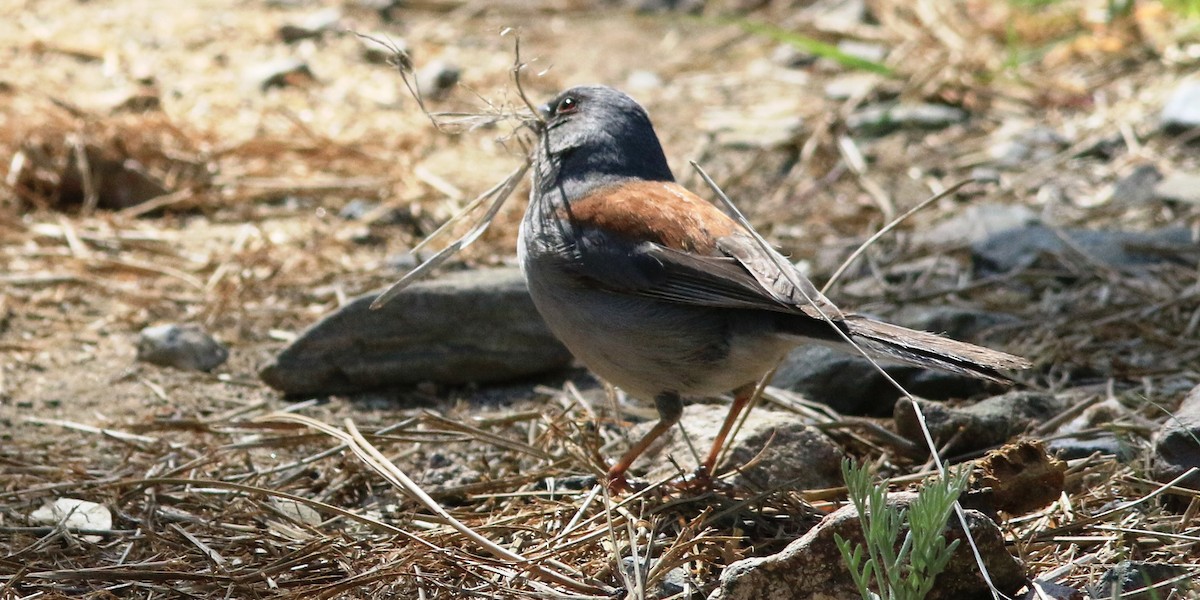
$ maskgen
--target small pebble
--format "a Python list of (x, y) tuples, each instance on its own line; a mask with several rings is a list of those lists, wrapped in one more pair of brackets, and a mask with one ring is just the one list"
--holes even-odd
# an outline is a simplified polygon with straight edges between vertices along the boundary
[(225, 362), (228, 357), (228, 350), (198, 326), (193, 324), (169, 324), (144, 328), (140, 334), (137, 346), (137, 360), (163, 366), (169, 366), (185, 370), (210, 371)]

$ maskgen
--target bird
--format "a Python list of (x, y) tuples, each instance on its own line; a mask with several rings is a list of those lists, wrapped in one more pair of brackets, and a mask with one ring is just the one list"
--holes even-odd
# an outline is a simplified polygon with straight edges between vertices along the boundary
[(614, 491), (630, 489), (626, 472), (647, 447), (681, 419), (685, 398), (733, 394), (733, 402), (707, 456), (695, 471), (698, 478), (710, 477), (733, 424), (749, 403), (758, 381), (795, 347), (814, 343), (854, 349), (849, 340), (871, 356), (1003, 382), (1012, 381), (1003, 372), (1032, 366), (1025, 358), (841, 311), (786, 259), (713, 204), (677, 183), (647, 111), (629, 95), (606, 85), (586, 85), (567, 89), (539, 108), (530, 201), (522, 218), (518, 239), (518, 259), (534, 304), (553, 334), (593, 373), (636, 399), (653, 402), (660, 419), (607, 470), (607, 486)]

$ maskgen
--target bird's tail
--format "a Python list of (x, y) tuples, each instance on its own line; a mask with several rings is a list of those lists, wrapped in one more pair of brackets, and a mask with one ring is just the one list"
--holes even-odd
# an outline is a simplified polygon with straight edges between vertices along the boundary
[(922, 367), (933, 368), (1009, 384), (1012, 380), (1001, 371), (1025, 369), (1033, 365), (1024, 358), (933, 334), (873, 320), (864, 316), (849, 314), (841, 322), (844, 332), (856, 343), (870, 354)]

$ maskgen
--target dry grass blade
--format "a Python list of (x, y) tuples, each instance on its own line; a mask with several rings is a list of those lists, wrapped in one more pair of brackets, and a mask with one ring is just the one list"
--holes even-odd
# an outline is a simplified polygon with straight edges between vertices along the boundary
[(482, 235), (532, 164), (528, 161), (511, 173), (495, 191), (495, 200), (474, 227), (462, 237), (413, 269), (379, 295), (370, 305), (371, 309), (376, 310), (384, 306), (407, 288), (411, 284), (442, 264), (459, 251), (468, 246)]
[(286, 422), (299, 423), (341, 440), (366, 464), (391, 483), (404, 490), (437, 516), (442, 521), (484, 549), (497, 558), (526, 568), (535, 577), (559, 584), (571, 590), (602, 596), (612, 592), (608, 588), (583, 582), (577, 579), (541, 565), (532, 563), (523, 556), (496, 544), (453, 516), (375, 447), (360, 433), (351, 421), (346, 420), (346, 431), (342, 431), (314, 419), (300, 415), (274, 414), (264, 419)]

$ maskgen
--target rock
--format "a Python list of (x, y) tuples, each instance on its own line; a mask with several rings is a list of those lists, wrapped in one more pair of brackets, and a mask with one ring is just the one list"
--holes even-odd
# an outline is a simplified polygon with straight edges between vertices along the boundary
[(1068, 247), (1055, 230), (1040, 224), (1035, 224), (1000, 232), (972, 245), (972, 259), (978, 276), (1002, 273), (1033, 266), (1072, 271), (1082, 265), (1089, 269), (1094, 268), (1093, 261), (1119, 269), (1136, 269), (1168, 261), (1196, 251), (1200, 246), (1192, 237), (1190, 229), (1182, 227), (1169, 227), (1146, 232), (1078, 229), (1064, 229), (1058, 230), (1072, 242)]
[(1036, 585), (1038, 589), (1031, 589), (1021, 596), (1019, 600), (1088, 600), (1088, 596), (1081, 591), (1071, 587), (1051, 582), (1036, 581)]
[(228, 357), (228, 350), (204, 331), (200, 326), (193, 324), (168, 324), (146, 328), (141, 331), (137, 345), (137, 360), (163, 366), (168, 366), (185, 370), (210, 371), (224, 363)]
[(887, 48), (881, 44), (851, 39), (845, 39), (838, 42), (836, 47), (841, 52), (846, 55), (866, 61), (878, 63), (883, 61), (887, 54)]
[(463, 271), (415, 284), (379, 311), (368, 309), (376, 294), (362, 295), (309, 328), (260, 371), (260, 376), (269, 386), (289, 394), (311, 395), (354, 392), (431, 381), (452, 384), (514, 380), (564, 368), (572, 361), (569, 353), (551, 334), (530, 300), (521, 272), (515, 268)]
[(946, 305), (927, 306), (915, 305), (906, 305), (892, 317), (892, 321), (910, 328), (941, 334), (957, 340), (972, 342), (982, 340), (992, 329), (1003, 326), (1011, 326), (1021, 323), (1021, 319), (1010, 314)]
[[(1152, 437), (1151, 473), (1159, 482), (1168, 482), (1182, 475), (1191, 467), (1200, 467), (1200, 416), (1200, 384), (1189, 392), (1179, 406)], [(1200, 490), (1200, 472), (1181, 482), (1185, 487)]]
[[(687, 569), (682, 565), (669, 571), (658, 580), (656, 584), (637, 597), (656, 598), (663, 598), (674, 597), (685, 592), (687, 588), (688, 574)], [(647, 566), (644, 556), (640, 562), (640, 574), (635, 572), (639, 566), (639, 561), (631, 556), (624, 556), (621, 565), (628, 581), (640, 581), (645, 583), (647, 577), (657, 562), (652, 559)]]
[(1122, 441), (1109, 431), (1095, 432), (1099, 428), (1117, 422), (1135, 422), (1141, 420), (1113, 397), (1088, 408), (1074, 418), (1058, 427), (1049, 445), (1050, 449), (1060, 458), (1066, 460), (1086, 457), (1097, 453), (1114, 456), (1119, 462), (1127, 462), (1139, 456), (1134, 447)]
[(640, 13), (646, 14), (651, 13), (679, 12), (692, 14), (701, 12), (704, 8), (705, 0), (625, 0), (623, 3)]
[(1200, 205), (1200, 173), (1188, 172), (1176, 172), (1168, 175), (1156, 184), (1153, 189), (1153, 195), (1156, 200)]
[(1051, 158), (1067, 148), (1070, 142), (1059, 133), (1046, 127), (1039, 126), (1027, 127), (1021, 125), (1019, 130), (1014, 127), (1003, 127), (993, 135), (994, 140), (989, 150), (993, 165), (1007, 169), (1017, 169), (1027, 167), (1030, 163), (1043, 161)]
[(831, 79), (824, 85), (824, 94), (828, 99), (841, 101), (851, 98), (859, 98), (868, 96), (873, 90), (883, 82), (883, 78), (876, 74), (856, 72), (843, 75)]
[[(31, 521), (42, 524), (56, 526), (60, 525), (68, 529), (104, 531), (113, 529), (112, 514), (104, 505), (89, 501), (79, 499), (63, 497), (47, 503), (29, 515)], [(102, 540), (102, 536), (92, 535), (83, 535), (83, 539), (94, 543)]]
[(1157, 196), (1156, 186), (1164, 177), (1154, 165), (1145, 164), (1137, 167), (1130, 173), (1116, 183), (1111, 194), (1111, 201), (1126, 205), (1136, 205), (1145, 204)]
[(921, 243), (942, 247), (978, 243), (988, 239), (998, 233), (1039, 223), (1039, 216), (1026, 206), (1017, 204), (1012, 205), (984, 202), (970, 205), (961, 211), (938, 223), (923, 233), (917, 234), (916, 239)]
[[(1016, 391), (986, 399), (974, 404), (959, 408), (951, 408), (942, 404), (918, 399), (931, 434), (940, 447), (954, 438), (954, 443), (948, 445), (948, 452), (960, 454), (999, 446), (1025, 431), (1032, 425), (1043, 422), (1065, 410), (1068, 404), (1066, 399), (1042, 392)], [(894, 417), (898, 433), (924, 447), (925, 443), (912, 403), (905, 398), (895, 402)]]
[(258, 64), (247, 70), (245, 80), (249, 83), (264, 91), (274, 88), (291, 87), (304, 87), (315, 83), (316, 79), (308, 64), (300, 59), (285, 58)]
[(936, 130), (965, 121), (968, 116), (967, 112), (959, 108), (940, 104), (918, 103), (912, 104), (892, 102), (865, 107), (850, 115), (846, 121), (848, 127), (855, 133), (869, 135), (883, 135), (899, 129), (917, 129)]
[(443, 98), (455, 87), (461, 77), (461, 69), (453, 63), (443, 60), (434, 60), (416, 73), (416, 81), (420, 92), (425, 98), (436, 100)]
[[(798, 347), (784, 359), (771, 382), (773, 386), (799, 392), (811, 400), (824, 403), (843, 415), (858, 416), (885, 416), (889, 414), (896, 399), (900, 397), (900, 392), (865, 358), (839, 350), (816, 345)], [(912, 393), (928, 398), (943, 399), (967, 397), (982, 392), (986, 384), (971, 377), (892, 363), (881, 363), (884, 371)]]
[[(756, 461), (732, 479), (733, 485), (759, 488), (816, 489), (842, 485), (840, 462), (843, 450), (822, 432), (803, 423), (801, 419), (792, 413), (770, 410), (760, 406), (751, 411), (737, 436), (729, 441), (725, 461), (718, 465), (718, 472), (742, 467), (757, 457)], [(674, 465), (666, 458), (674, 457), (675, 461), (686, 468), (696, 465), (691, 449), (675, 427), (662, 436), (635, 464), (635, 469), (647, 472), (647, 479), (656, 479), (674, 474)], [(715, 404), (697, 404), (686, 407), (680, 425), (703, 460), (728, 413), (728, 403)], [(654, 425), (650, 421), (637, 426), (628, 436), (634, 442)]]
[(1170, 132), (1180, 132), (1200, 127), (1200, 79), (1192, 79), (1181, 82), (1172, 94), (1162, 110), (1161, 121), (1163, 128)]
[[(780, 553), (772, 556), (750, 558), (733, 563), (722, 572), (719, 589), (710, 596), (710, 600), (738, 600), (835, 599), (860, 597), (834, 540), (834, 533), (853, 543), (862, 543), (863, 535), (857, 511), (853, 505), (848, 505), (828, 515), (815, 527)], [(1001, 593), (1011, 596), (1025, 584), (1024, 566), (1007, 552), (1003, 535), (995, 523), (978, 511), (966, 510), (967, 523), (995, 585)], [(965, 539), (960, 544), (927, 598), (933, 600), (992, 597)], [(887, 495), (888, 504), (907, 506), (918, 495), (910, 492), (898, 492)], [(961, 526), (957, 518), (951, 516), (948, 540), (964, 539)]]
[(342, 18), (342, 12), (336, 8), (328, 8), (311, 14), (303, 18), (299, 23), (285, 24), (279, 28), (278, 33), (281, 39), (287, 43), (294, 43), (306, 39), (320, 38), (324, 33), (335, 28)]
[[(1092, 591), (1091, 596), (1098, 599), (1110, 599), (1134, 600), (1175, 597), (1172, 590), (1176, 590), (1180, 597), (1185, 597), (1188, 591), (1193, 589), (1195, 585), (1191, 577), (1187, 576), (1191, 570), (1187, 566), (1162, 563), (1154, 563), (1126, 560), (1115, 565), (1106, 572)], [(1145, 588), (1182, 576), (1177, 582), (1152, 589)]]
[(830, 32), (848, 32), (866, 22), (869, 14), (866, 0), (818, 0), (808, 5), (802, 10), (803, 17), (802, 21), (812, 23), (815, 30)]

